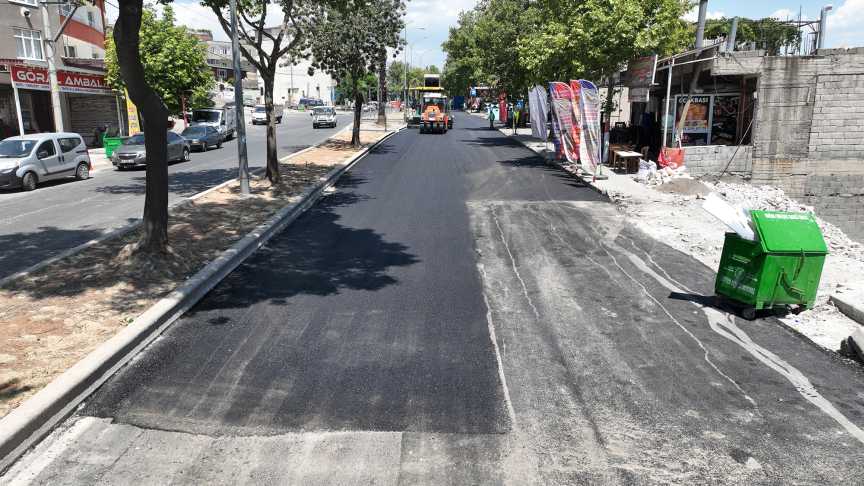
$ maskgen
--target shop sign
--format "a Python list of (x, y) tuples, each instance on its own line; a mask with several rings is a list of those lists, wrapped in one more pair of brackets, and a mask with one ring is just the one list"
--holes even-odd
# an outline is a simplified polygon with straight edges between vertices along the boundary
[(141, 128), (136, 105), (132, 101), (128, 94), (128, 91), (125, 92), (126, 105), (128, 128), (128, 135), (133, 135), (137, 133), (141, 132)]
[(657, 54), (638, 58), (629, 62), (627, 71), (625, 75), (626, 79), (626, 84), (630, 89), (629, 96), (631, 101), (638, 102), (648, 102), (649, 98), (649, 90), (655, 81), (657, 62)]
[[(73, 93), (82, 93), (111, 95), (112, 91), (105, 82), (104, 76), (63, 70), (58, 70), (57, 75), (60, 92)], [(48, 69), (35, 66), (11, 65), (11, 76), (16, 88), (46, 91), (50, 90)]]

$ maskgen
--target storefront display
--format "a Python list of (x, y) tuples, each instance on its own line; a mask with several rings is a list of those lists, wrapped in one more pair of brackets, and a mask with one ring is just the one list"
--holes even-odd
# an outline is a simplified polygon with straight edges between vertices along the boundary
[[(710, 95), (697, 95), (690, 97), (690, 105), (683, 126), (680, 142), (682, 146), (717, 145), (734, 145), (737, 141), (738, 122), (740, 107), (740, 94), (712, 94)], [(688, 99), (688, 95), (676, 95), (675, 100), (675, 124), (671, 129), (674, 134), (678, 128), (681, 117)]]

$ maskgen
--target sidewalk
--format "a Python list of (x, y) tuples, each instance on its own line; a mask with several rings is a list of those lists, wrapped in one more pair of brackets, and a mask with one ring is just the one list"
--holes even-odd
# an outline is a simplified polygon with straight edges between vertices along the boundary
[[(609, 179), (593, 181), (589, 176), (582, 179), (590, 186), (609, 197), (643, 232), (668, 245), (697, 259), (714, 271), (718, 268), (726, 229), (702, 208), (702, 199), (713, 191), (733, 204), (754, 209), (804, 211), (813, 209), (787, 198), (779, 189), (754, 187), (734, 177), (713, 183), (690, 178), (679, 178), (658, 186), (649, 186), (636, 181), (631, 175), (618, 174), (604, 166), (603, 173)], [(840, 230), (829, 223), (819, 220), (829, 250), (820, 283), (816, 306), (812, 310), (780, 318), (781, 322), (823, 347), (835, 351), (840, 348), (840, 342), (864, 324), (864, 246), (851, 240)], [(516, 135), (510, 128), (498, 128), (502, 133), (518, 141), (547, 160), (573, 173), (572, 167), (552, 161), (551, 145), (531, 136), (531, 129), (518, 129)]]

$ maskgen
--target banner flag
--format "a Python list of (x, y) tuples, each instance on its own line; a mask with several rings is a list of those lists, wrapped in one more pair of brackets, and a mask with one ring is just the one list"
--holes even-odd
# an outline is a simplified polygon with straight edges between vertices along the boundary
[(570, 163), (577, 163), (579, 155), (579, 127), (574, 115), (573, 108), (574, 96), (570, 86), (562, 82), (549, 82), (549, 89), (552, 107), (553, 131), (556, 141), (556, 153), (563, 154)]
[(594, 84), (586, 80), (579, 80), (578, 83), (581, 87), (579, 103), (581, 118), (581, 128), (580, 158), (582, 167), (593, 174), (601, 164), (602, 137), (600, 123), (600, 92)]
[(547, 127), (547, 119), (548, 107), (547, 92), (542, 86), (538, 85), (529, 90), (530, 121), (532, 132), (532, 136), (539, 139), (546, 140), (548, 136)]

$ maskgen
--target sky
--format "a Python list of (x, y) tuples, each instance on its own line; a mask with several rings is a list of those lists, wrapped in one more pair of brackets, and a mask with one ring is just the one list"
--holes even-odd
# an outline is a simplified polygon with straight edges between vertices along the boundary
[[(473, 8), (477, 0), (409, 0), (407, 11), (407, 34), (409, 47), (407, 54), (412, 65), (435, 65), (442, 67), (446, 58), (440, 45), (448, 37), (449, 27), (456, 25), (459, 12)], [(708, 6), (708, 18), (739, 16), (753, 18), (773, 17), (794, 19), (798, 17), (799, 7), (803, 12), (803, 18), (818, 19), (821, 7), (829, 2), (809, 0), (758, 0), (710, 0)], [(864, 0), (834, 0), (834, 10), (829, 13), (828, 35), (826, 41), (828, 47), (860, 47), (864, 45)], [(174, 0), (173, 5), (178, 23), (197, 28), (204, 28), (212, 30), (217, 41), (228, 39), (212, 12), (195, 1)], [(110, 22), (116, 17), (116, 9), (110, 6), (115, 1), (110, 1), (107, 12)], [(691, 20), (696, 20), (696, 9), (684, 17)]]

